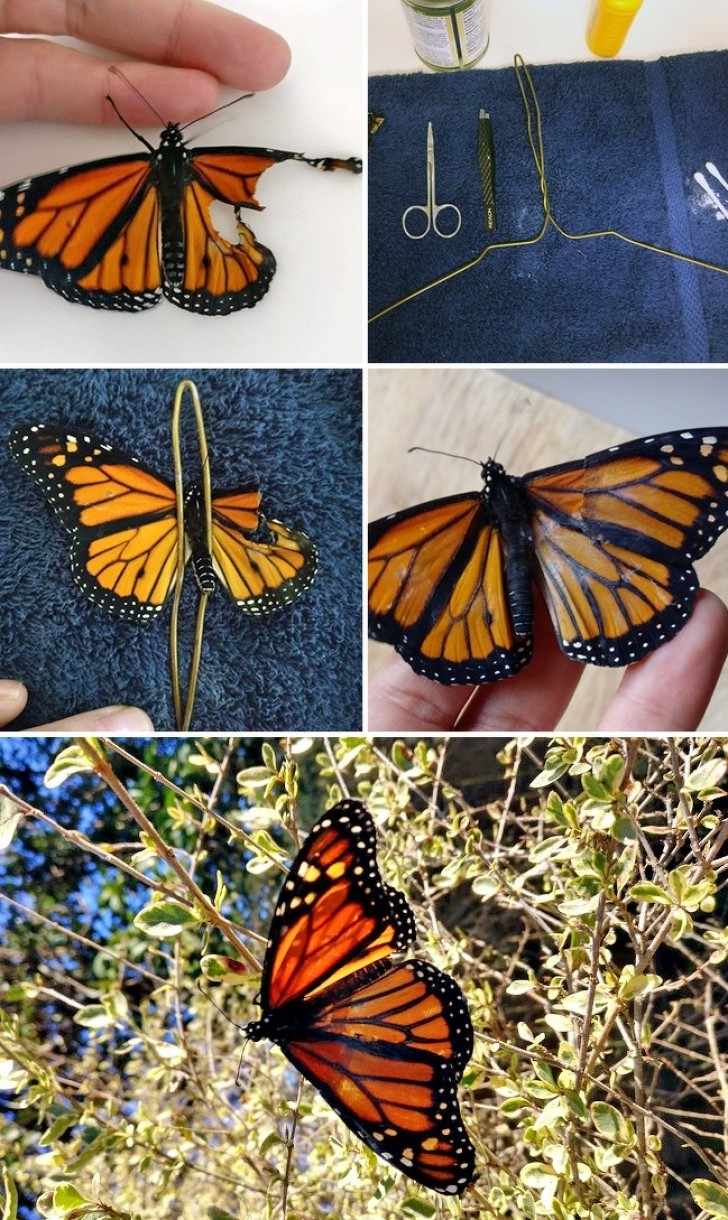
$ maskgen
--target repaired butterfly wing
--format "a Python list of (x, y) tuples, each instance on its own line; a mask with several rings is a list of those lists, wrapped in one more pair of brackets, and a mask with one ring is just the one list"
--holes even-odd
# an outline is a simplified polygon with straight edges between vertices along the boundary
[(691, 613), (699, 585), (693, 565), (728, 526), (728, 428), (673, 432), (628, 442), (575, 461), (516, 478), (491, 459), (482, 466), (484, 489), (433, 501), (391, 515), (370, 526), (369, 555), (370, 636), (391, 643), (417, 672), (444, 683), (482, 683), (507, 678), (527, 663), (532, 653), (533, 581), (541, 588), (562, 651), (573, 660), (615, 667), (635, 662), (674, 636)]

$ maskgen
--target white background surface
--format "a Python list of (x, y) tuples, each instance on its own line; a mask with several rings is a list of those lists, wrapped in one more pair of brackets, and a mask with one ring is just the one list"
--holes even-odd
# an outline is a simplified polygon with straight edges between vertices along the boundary
[[(486, 0), (490, 37), (489, 47), (477, 68), (502, 67), (511, 63), (517, 51), (529, 63), (567, 62), (594, 58), (586, 45), (585, 35), (592, 8), (592, 0)], [(728, 47), (728, 0), (646, 0), (636, 16), (620, 54), (621, 58), (654, 58), (663, 55)], [(414, 51), (400, 0), (369, 0), (369, 73), (426, 70)]]
[[(257, 196), (266, 211), (251, 214), (254, 234), (276, 255), (278, 267), (267, 294), (257, 306), (225, 317), (210, 318), (185, 312), (163, 299), (156, 308), (137, 314), (122, 314), (70, 304), (44, 286), (40, 278), (0, 272), (0, 363), (74, 363), (321, 364), (360, 365), (363, 350), (362, 283), (363, 178), (343, 171), (324, 174), (300, 163), (273, 165), (259, 180)], [(293, 62), (284, 82), (199, 125), (189, 136), (192, 145), (249, 145), (300, 151), (309, 155), (364, 156), (364, 114), (363, 9), (353, 0), (220, 0), (223, 5), (276, 29), (292, 46)], [(123, 127), (100, 129), (70, 125), (20, 123), (0, 125), (0, 183), (6, 184), (65, 165), (137, 151), (136, 141)], [(142, 133), (156, 145), (160, 131), (155, 125)], [(226, 90), (222, 101), (235, 96), (234, 90)]]

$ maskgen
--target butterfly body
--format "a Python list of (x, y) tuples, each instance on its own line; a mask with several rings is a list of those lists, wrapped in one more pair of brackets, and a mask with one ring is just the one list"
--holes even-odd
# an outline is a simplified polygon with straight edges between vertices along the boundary
[(246, 1035), (256, 1042), (266, 1037), (277, 1043), (294, 1066), (311, 1081), (341, 1118), (370, 1148), (418, 1182), (446, 1194), (461, 1194), (473, 1178), (474, 1154), (457, 1106), (456, 1087), (473, 1050), (473, 1031), (463, 994), (455, 982), (431, 964), (414, 958), (394, 964), (392, 958), (414, 940), (414, 919), (403, 894), (382, 882), (376, 863), (376, 836), (372, 819), (361, 802), (346, 799), (329, 811), (313, 829), (292, 866), (275, 911), (264, 963), (260, 998), (262, 1017), (247, 1026)]
[(447, 684), (491, 682), (513, 676), (532, 656), (533, 586), (538, 587), (548, 607), (560, 647), (573, 660), (617, 667), (637, 660), (674, 636), (689, 616), (699, 587), (693, 564), (728, 526), (728, 428), (668, 433), (631, 442), (522, 477), (508, 475), (496, 461), (482, 464), (483, 490), (430, 501), (374, 522), (369, 530), (369, 586), (370, 636), (392, 644), (417, 673)]
[[(51, 426), (21, 424), (9, 436), (10, 451), (29, 476), (35, 480), (71, 539), (71, 568), (75, 581), (89, 598), (111, 614), (135, 622), (148, 622), (159, 614), (176, 579), (179, 538), (175, 492), (171, 484), (120, 449), (80, 432), (73, 434)], [(316, 551), (309, 537), (276, 521), (263, 519), (260, 513), (261, 492), (254, 483), (212, 495), (212, 554), (207, 549), (201, 488), (192, 482), (185, 491), (185, 537), (181, 543), (201, 588), (210, 593), (218, 579), (239, 607), (250, 614), (268, 613), (292, 602), (312, 583), (316, 568)]]
[[(111, 157), (33, 177), (0, 189), (0, 268), (39, 276), (47, 286), (68, 300), (97, 308), (136, 312), (155, 306), (163, 294), (176, 306), (195, 312), (219, 316), (254, 306), (266, 293), (277, 265), (271, 250), (259, 243), (242, 218), (244, 209), (262, 210), (254, 194), (259, 176), (272, 165), (287, 160), (303, 161), (317, 168), (362, 171), (358, 159), (309, 158), (299, 153), (260, 147), (189, 148), (177, 123), (167, 124), (156, 149), (142, 138), (148, 152)], [(209, 210), (214, 200), (233, 206), (238, 238), (234, 245), (215, 229)]]

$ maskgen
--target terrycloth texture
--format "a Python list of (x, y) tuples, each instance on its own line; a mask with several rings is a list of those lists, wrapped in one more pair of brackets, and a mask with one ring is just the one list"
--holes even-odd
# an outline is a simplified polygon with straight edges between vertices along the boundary
[[(433, 289), (369, 326), (370, 361), (600, 361), (700, 362), (728, 360), (728, 277), (630, 246), (612, 236), (573, 243), (550, 228), (540, 244), (514, 250), (493, 250), (474, 268)], [(542, 113), (547, 178), (554, 217), (570, 233), (614, 228), (630, 236), (728, 267), (728, 226), (694, 183), (693, 174), (712, 160), (728, 181), (728, 51), (670, 57), (655, 62), (603, 61), (531, 68)], [(488, 242), (527, 238), (537, 233), (544, 219), (538, 176), (527, 140), (524, 109), (513, 68), (498, 70), (372, 77), (369, 106), (386, 120), (373, 138), (369, 164), (370, 314), (474, 257)], [(425, 202), (425, 144), (428, 119), (434, 123), (438, 202), (456, 202), (464, 216), (460, 233), (448, 242), (430, 234), (420, 242), (406, 239), (400, 219), (406, 205)], [(496, 155), (497, 231), (486, 235), (477, 158), (478, 113), (481, 107), (491, 113)], [(727, 207), (728, 194), (715, 184)]]
[[(176, 385), (189, 376), (200, 392), (210, 456), (213, 491), (255, 482), (262, 488), (264, 513), (308, 534), (318, 547), (319, 566), (313, 586), (282, 611), (254, 617), (239, 610), (220, 586), (208, 601), (197, 702), (192, 727), (212, 731), (353, 729), (361, 725), (362, 621), (361, 574), (361, 373), (357, 370), (142, 370), (1, 371), (0, 379), (0, 676), (21, 679), (31, 689), (27, 711), (11, 728), (29, 727), (81, 710), (118, 703), (142, 705), (160, 730), (175, 729), (169, 678), (169, 604), (150, 625), (135, 625), (116, 619), (89, 601), (71, 578), (69, 538), (38, 489), (10, 455), (6, 435), (19, 422), (59, 423), (114, 443), (172, 481), (170, 418)], [(195, 582), (188, 568), (180, 615), (181, 667), (186, 682), (197, 598)], [(186, 395), (182, 425), (186, 478), (194, 478), (200, 464), (191, 399)]]

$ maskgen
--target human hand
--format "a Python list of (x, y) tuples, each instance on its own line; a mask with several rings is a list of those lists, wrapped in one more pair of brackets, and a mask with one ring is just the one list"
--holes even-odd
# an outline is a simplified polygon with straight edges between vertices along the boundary
[[(256, 22), (204, 0), (125, 0), (96, 0), (92, 5), (82, 0), (37, 0), (33, 3), (11, 2), (0, 6), (0, 33), (70, 36), (96, 46), (107, 47), (117, 54), (99, 59), (45, 38), (0, 38), (0, 121), (29, 119), (87, 123), (115, 123), (119, 122), (106, 98), (113, 80), (108, 71), (110, 62), (123, 61), (123, 73), (161, 115), (171, 114), (178, 124), (199, 117), (219, 104), (220, 83), (255, 92), (275, 85), (286, 75), (290, 62), (290, 48), (281, 36)], [(121, 109), (131, 125), (150, 125), (150, 108), (130, 89), (124, 90)], [(142, 56), (143, 60), (125, 60), (125, 56)]]
[[(138, 708), (119, 705), (98, 709), (68, 717), (56, 722), (35, 727), (32, 732), (67, 730), (102, 731), (107, 734), (117, 733), (141, 734), (153, 731), (153, 724), (145, 712)], [(27, 702), (27, 690), (23, 684), (14, 680), (0, 679), (0, 728), (5, 727), (21, 713)]]
[[(417, 675), (397, 654), (374, 676), (369, 685), (368, 729), (399, 732), (456, 729), (464, 731), (550, 731), (566, 709), (585, 667), (567, 659), (559, 648), (543, 604), (537, 606), (535, 633), (538, 643), (532, 661), (514, 677), (502, 682), (476, 687), (442, 685)], [(611, 732), (690, 731), (696, 728), (706, 708), (728, 653), (728, 609), (716, 595), (701, 589), (692, 614), (676, 637), (627, 669), (600, 725), (582, 725), (584, 729), (600, 728)]]

